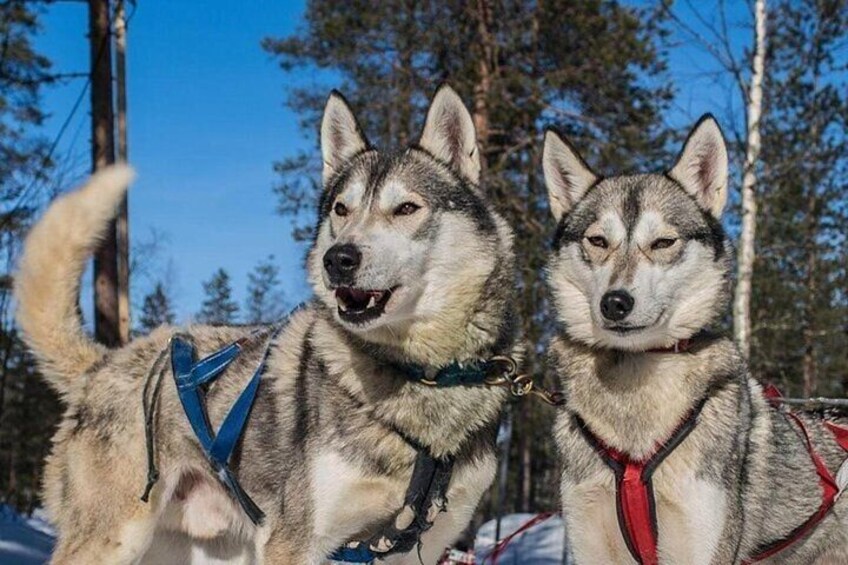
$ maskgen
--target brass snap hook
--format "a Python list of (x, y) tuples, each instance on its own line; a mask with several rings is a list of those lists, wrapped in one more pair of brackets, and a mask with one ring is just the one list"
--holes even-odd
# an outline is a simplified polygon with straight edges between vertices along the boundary
[(512, 395), (518, 397), (524, 396), (532, 392), (534, 387), (534, 382), (531, 375), (523, 374), (525, 375), (519, 375), (510, 381), (510, 390)]
[(507, 356), (496, 356), (491, 358), (490, 363), (495, 367), (488, 370), (489, 374), (483, 382), (489, 386), (508, 386), (512, 381), (512, 376), (517, 373), (518, 366), (515, 360)]
[(495, 356), (491, 358), (490, 362), (497, 363), (501, 364), (505, 366), (502, 374), (510, 376), (517, 373), (518, 367), (517, 362), (509, 356)]

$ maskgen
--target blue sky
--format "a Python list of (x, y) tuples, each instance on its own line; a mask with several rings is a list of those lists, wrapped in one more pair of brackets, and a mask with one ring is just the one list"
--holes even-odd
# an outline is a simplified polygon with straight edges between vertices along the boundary
[[(293, 304), (309, 295), (302, 267), (303, 246), (292, 242), (290, 220), (275, 214), (273, 161), (307, 146), (294, 115), (282, 105), (287, 77), (258, 45), (263, 36), (289, 34), (299, 22), (303, 7), (300, 2), (213, 2), (141, 2), (130, 23), (128, 57), (129, 154), (140, 176), (130, 192), (131, 238), (150, 241), (152, 229), (165, 235), (165, 244), (153, 266), (163, 277), (170, 278), (181, 318), (197, 311), (202, 299), (201, 283), (219, 266), (230, 271), (239, 300), (244, 295), (248, 271), (261, 259), (273, 253), (279, 265), (287, 296)], [(85, 71), (89, 62), (86, 4), (58, 3), (47, 9), (37, 47), (53, 61), (55, 72)], [(80, 180), (89, 172), (89, 118), (87, 97), (57, 149), (59, 154), (70, 153), (73, 178)], [(69, 113), (85, 81), (78, 79), (45, 90), (43, 103), (52, 116), (43, 129), (51, 140)]]
[[(292, 81), (312, 81), (310, 73), (293, 76), (280, 72), (275, 61), (259, 48), (262, 37), (288, 35), (301, 23), (304, 6), (302, 1), (268, 2), (141, 2), (130, 23), (128, 56), (129, 158), (140, 174), (130, 193), (131, 235), (134, 241), (150, 241), (153, 229), (164, 236), (164, 244), (152, 266), (152, 276), (168, 279), (181, 320), (198, 310), (202, 297), (201, 282), (220, 266), (231, 272), (238, 301), (242, 300), (249, 270), (261, 259), (273, 254), (280, 267), (285, 291), (291, 305), (310, 295), (302, 266), (305, 247), (291, 240), (291, 220), (275, 214), (273, 162), (313, 144), (298, 128), (297, 117), (283, 105), (285, 88)], [(674, 126), (685, 127), (705, 111), (714, 111), (720, 120), (727, 118), (728, 96), (711, 73), (716, 64), (683, 37), (670, 54), (671, 68), (678, 90), (677, 106), (668, 118)], [(55, 73), (84, 72), (88, 68), (87, 5), (75, 2), (60, 2), (45, 8), (42, 31), (35, 46), (53, 62)], [(82, 180), (90, 168), (88, 96), (59, 143), (58, 154), (67, 156), (70, 180)], [(51, 115), (42, 132), (49, 139), (53, 139), (84, 85), (84, 79), (74, 79), (44, 90), (43, 105)], [(135, 280), (136, 290), (146, 291), (151, 285), (151, 279)], [(736, 30), (733, 37), (747, 42), (747, 31)], [(733, 15), (737, 22), (745, 17), (744, 10)], [(86, 309), (90, 290), (82, 292)]]

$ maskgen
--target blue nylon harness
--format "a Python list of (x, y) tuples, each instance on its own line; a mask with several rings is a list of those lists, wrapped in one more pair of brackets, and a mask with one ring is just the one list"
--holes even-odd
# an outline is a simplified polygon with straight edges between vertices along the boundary
[[(218, 479), (233, 496), (253, 523), (260, 526), (266, 516), (243, 489), (229, 466), (229, 460), (245, 429), (274, 340), (282, 328), (281, 324), (264, 331), (258, 331), (215, 352), (199, 361), (195, 361), (195, 348), (189, 335), (177, 334), (170, 339), (171, 366), (178, 395), (187, 418), (200, 444)], [(216, 432), (214, 432), (205, 407), (205, 386), (215, 380), (237, 358), (245, 344), (252, 338), (266, 332), (268, 343), (258, 366), (247, 384), (233, 404)], [(152, 461), (152, 437), (148, 429), (148, 453), (150, 469), (147, 488), (141, 500), (146, 501), (150, 491), (158, 476)], [(149, 403), (145, 401), (146, 410)], [(159, 387), (157, 383), (155, 395)]]

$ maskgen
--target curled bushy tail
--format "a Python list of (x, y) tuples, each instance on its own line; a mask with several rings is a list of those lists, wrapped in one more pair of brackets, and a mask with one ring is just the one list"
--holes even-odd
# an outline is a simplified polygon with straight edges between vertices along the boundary
[(14, 285), (17, 302), (17, 319), (25, 341), (39, 360), (43, 374), (50, 384), (62, 394), (68, 391), (72, 380), (102, 358), (106, 349), (95, 342), (84, 332), (78, 310), (78, 296), (80, 280), (87, 261), (103, 238), (134, 175), (133, 170), (124, 165), (115, 165), (93, 175), (85, 186), (56, 200), (27, 236)]

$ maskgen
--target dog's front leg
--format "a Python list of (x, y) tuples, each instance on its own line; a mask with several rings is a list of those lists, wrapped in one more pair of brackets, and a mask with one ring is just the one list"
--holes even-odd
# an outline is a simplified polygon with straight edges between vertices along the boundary
[(135, 518), (120, 516), (124, 521), (112, 524), (104, 520), (100, 521), (82, 522), (71, 527), (67, 527), (60, 537), (50, 561), (51, 565), (77, 565), (82, 564), (129, 565), (137, 563), (146, 550), (152, 538), (155, 524), (148, 514), (141, 513)]
[(308, 538), (294, 536), (292, 531), (277, 527), (270, 534), (262, 547), (257, 549), (257, 562), (264, 565), (319, 565), (324, 562), (320, 556), (316, 556)]
[(481, 497), (494, 479), (496, 468), (496, 459), (494, 455), (482, 457), (474, 463), (456, 467), (448, 490), (444, 508), (440, 503), (430, 509), (429, 517), (434, 525), (422, 535), (419, 548), (414, 549), (408, 554), (387, 559), (385, 563), (393, 565), (435, 565), (446, 549), (452, 545), (468, 526)]
[(572, 551), (577, 563), (603, 563), (616, 564), (633, 562), (619, 528), (616, 513), (616, 504), (614, 487), (606, 477), (599, 477), (595, 480), (590, 480), (578, 485), (563, 482), (563, 500), (562, 504), (567, 528), (567, 542)]

